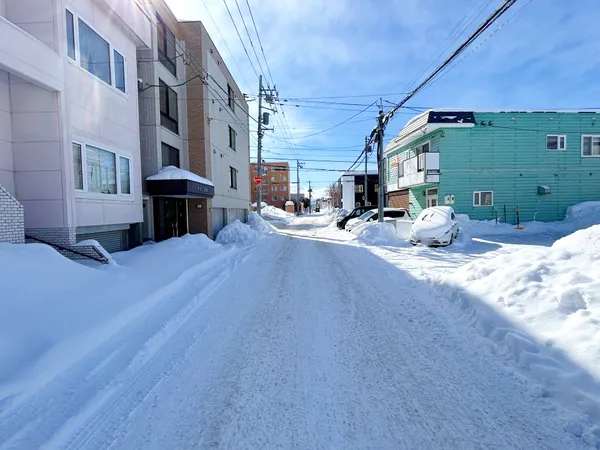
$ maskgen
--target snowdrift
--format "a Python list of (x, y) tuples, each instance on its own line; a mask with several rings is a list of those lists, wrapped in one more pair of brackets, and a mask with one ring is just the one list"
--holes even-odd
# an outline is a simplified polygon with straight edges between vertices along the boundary
[(255, 212), (250, 212), (248, 218), (248, 226), (259, 233), (264, 234), (271, 234), (276, 232), (276, 228), (271, 224), (265, 220)]
[[(461, 267), (451, 276), (442, 280), (452, 286), (448, 296), (464, 317), (482, 334), (493, 342), (494, 352), (511, 361), (542, 383), (544, 396), (556, 397), (583, 415), (580, 419), (582, 423), (589, 421), (598, 423), (600, 419), (600, 278), (600, 224), (559, 239), (551, 248), (532, 247), (488, 260), (479, 260)], [(574, 208), (568, 220), (572, 226), (580, 226), (594, 219), (584, 212), (589, 206)], [(600, 428), (588, 431), (585, 440), (594, 445), (600, 443)], [(577, 422), (570, 427), (576, 430), (584, 430)]]
[(396, 233), (395, 227), (392, 223), (384, 222), (382, 223), (375, 222), (371, 223), (366, 223), (355, 230), (357, 235), (355, 241), (368, 245), (374, 245), (395, 246), (406, 245), (406, 241), (402, 240)]
[(268, 221), (285, 225), (291, 222), (296, 216), (281, 209), (271, 206), (267, 206), (261, 209), (262, 218)]
[(116, 264), (94, 268), (69, 260), (50, 247), (42, 244), (11, 245), (0, 243), (0, 272), (3, 276), (0, 298), (0, 383), (21, 379), (25, 370), (32, 370), (33, 365), (43, 358), (47, 360), (46, 366), (58, 371), (109, 338), (121, 328), (188, 282), (208, 270), (218, 258), (227, 254), (225, 249), (203, 235), (189, 235), (156, 244), (145, 245), (129, 251), (112, 254)]
[(222, 229), (217, 236), (216, 241), (220, 244), (228, 246), (234, 245), (239, 246), (248, 246), (253, 244), (265, 236), (276, 232), (276, 228), (254, 212), (250, 212), (248, 219), (248, 224), (244, 224), (238, 220)]

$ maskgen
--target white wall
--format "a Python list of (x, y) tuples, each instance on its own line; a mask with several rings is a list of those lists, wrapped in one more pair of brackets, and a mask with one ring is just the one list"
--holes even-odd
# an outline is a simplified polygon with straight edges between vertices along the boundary
[(14, 184), (14, 171), (12, 141), (11, 111), (10, 104), (10, 96), (8, 72), (0, 69), (0, 185), (4, 186), (13, 196), (15, 195)]
[[(235, 112), (232, 112), (228, 105), (227, 98), (227, 80), (212, 55), (208, 51), (207, 62), (207, 71), (216, 80), (209, 79), (209, 92), (208, 113), (210, 120), (211, 169), (212, 180), (215, 185), (215, 195), (212, 201), (213, 208), (233, 208), (248, 209), (250, 200), (250, 161), (248, 127), (248, 116), (239, 105), (235, 105)], [(229, 147), (229, 125), (237, 131), (236, 152)], [(230, 188), (230, 166), (238, 170), (237, 182), (238, 190)], [(242, 104), (244, 100), (236, 99), (237, 104)]]
[[(126, 77), (126, 94), (103, 82), (66, 57), (66, 78), (67, 142), (64, 160), (67, 186), (75, 199), (75, 227), (142, 222), (141, 183), (141, 164), (139, 138), (139, 115), (137, 97), (137, 62), (136, 52), (137, 46), (130, 32), (124, 28), (120, 22), (114, 18), (103, 2), (88, 0), (74, 0), (67, 3), (68, 7), (81, 18), (125, 57)], [(130, 157), (132, 166), (132, 182), (133, 196), (124, 196), (89, 193), (75, 193), (73, 187), (72, 151), (70, 143), (74, 139)]]
[(343, 176), (342, 181), (342, 205), (343, 209), (350, 211), (355, 208), (354, 175), (350, 175), (348, 176)]
[(53, 50), (57, 50), (55, 23), (56, 0), (4, 0), (6, 5), (6, 18)]

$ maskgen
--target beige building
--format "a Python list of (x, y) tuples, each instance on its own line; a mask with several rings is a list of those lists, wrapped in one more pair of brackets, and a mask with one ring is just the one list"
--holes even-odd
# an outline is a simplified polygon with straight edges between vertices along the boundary
[(252, 203), (257, 202), (259, 188), (262, 192), (262, 201), (272, 206), (283, 209), (287, 201), (291, 199), (290, 190), (290, 170), (288, 162), (262, 162), (262, 184), (258, 186), (254, 184), (254, 178), (257, 174), (257, 163), (251, 163), (250, 178), (253, 184), (252, 191)]

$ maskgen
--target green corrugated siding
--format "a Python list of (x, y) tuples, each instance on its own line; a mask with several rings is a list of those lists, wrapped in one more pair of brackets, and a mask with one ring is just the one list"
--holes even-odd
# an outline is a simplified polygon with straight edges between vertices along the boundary
[[(426, 195), (423, 195), (428, 188), (432, 188), (438, 186), (435, 184), (429, 184), (409, 189), (410, 215), (414, 219), (420, 214), (422, 210), (426, 208)], [(438, 202), (439, 200), (439, 194), (438, 196)]]
[[(600, 158), (581, 158), (581, 134), (600, 134), (600, 123), (596, 126), (591, 114), (565, 113), (475, 113), (478, 125), (473, 128), (446, 128), (440, 144), (440, 204), (443, 204), (445, 194), (455, 194), (454, 209), (459, 213), (465, 213), (476, 219), (493, 219), (495, 207), (502, 219), (505, 204), (507, 209), (507, 220), (513, 224), (516, 220), (515, 207), (519, 207), (521, 220), (555, 221), (564, 219), (567, 206), (583, 201), (600, 200)], [(546, 151), (546, 134), (567, 134), (567, 151)], [(494, 207), (473, 207), (472, 202), (473, 191), (492, 190), (494, 194)], [(551, 187), (552, 194), (539, 196), (536, 191), (539, 184)], [(493, 121), (493, 126), (480, 126), (481, 121)]]

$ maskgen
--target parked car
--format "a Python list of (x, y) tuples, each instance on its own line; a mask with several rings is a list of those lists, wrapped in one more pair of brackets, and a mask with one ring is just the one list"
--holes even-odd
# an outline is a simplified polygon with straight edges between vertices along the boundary
[[(368, 222), (378, 221), (378, 209), (374, 209), (366, 212), (358, 218), (352, 219), (347, 223), (345, 228), (347, 231), (351, 231), (364, 224)], [(410, 218), (410, 214), (406, 209), (398, 208), (384, 208), (384, 220), (390, 220), (406, 218)]]
[(444, 246), (452, 244), (454, 239), (456, 239), (459, 233), (459, 226), (453, 208), (445, 206), (437, 206), (424, 209), (417, 218), (412, 226), (410, 234), (410, 240), (411, 244), (416, 245), (420, 243), (430, 246)]
[(377, 206), (362, 206), (354, 209), (347, 215), (337, 221), (337, 227), (340, 229), (344, 229), (348, 221), (352, 219), (360, 217), (361, 215), (370, 210), (377, 208)]

